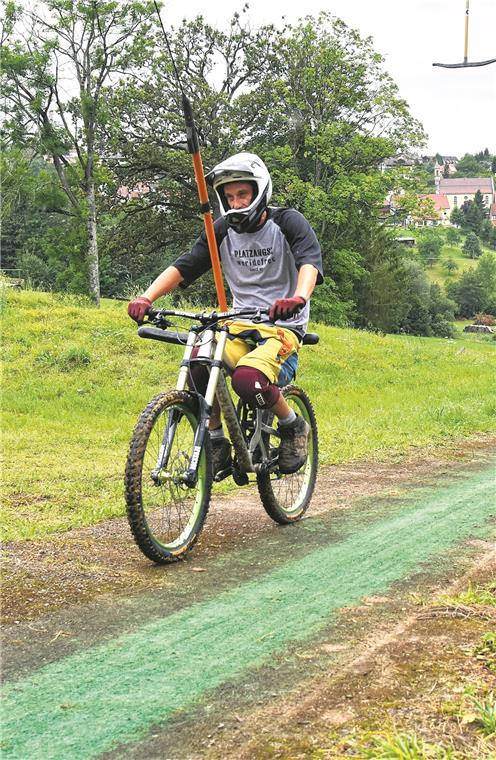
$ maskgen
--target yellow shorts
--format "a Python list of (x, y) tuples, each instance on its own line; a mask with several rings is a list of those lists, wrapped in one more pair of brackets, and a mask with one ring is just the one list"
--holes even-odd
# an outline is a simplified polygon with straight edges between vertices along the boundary
[(256, 368), (264, 374), (272, 384), (284, 385), (292, 380), (296, 371), (298, 350), (301, 344), (300, 340), (292, 331), (273, 325), (266, 325), (240, 321), (229, 321), (224, 324), (229, 327), (229, 338), (227, 342), (224, 356), (227, 367), (232, 371), (239, 366), (248, 366)]

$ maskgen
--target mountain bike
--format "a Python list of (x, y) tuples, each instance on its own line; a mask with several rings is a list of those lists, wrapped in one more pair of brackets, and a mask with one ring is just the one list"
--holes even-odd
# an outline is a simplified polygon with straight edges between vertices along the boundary
[[(198, 313), (175, 310), (150, 310), (147, 321), (137, 329), (140, 337), (183, 346), (183, 356), (175, 389), (160, 393), (151, 400), (138, 419), (131, 438), (125, 473), (125, 489), (128, 520), (137, 545), (148, 558), (157, 563), (173, 562), (183, 557), (195, 544), (203, 527), (209, 507), (213, 482), (231, 476), (239, 487), (256, 481), (262, 505), (273, 520), (283, 525), (298, 521), (308, 508), (315, 486), (318, 463), (318, 437), (316, 419), (310, 399), (304, 390), (291, 383), (281, 388), (286, 401), (310, 426), (307, 460), (294, 474), (282, 474), (278, 467), (279, 434), (276, 419), (270, 410), (255, 409), (232, 396), (228, 384), (228, 371), (223, 361), (229, 330), (229, 319), (245, 318), (254, 323), (267, 321), (267, 312), (259, 309)], [(212, 472), (212, 453), (208, 424), (216, 395), (234, 451), (232, 466), (218, 473)], [(206, 365), (210, 373), (205, 395), (189, 388), (190, 368), (196, 362)], [(171, 319), (193, 322), (187, 333), (181, 332)], [(315, 334), (306, 334), (302, 344), (316, 344), (320, 338)]]

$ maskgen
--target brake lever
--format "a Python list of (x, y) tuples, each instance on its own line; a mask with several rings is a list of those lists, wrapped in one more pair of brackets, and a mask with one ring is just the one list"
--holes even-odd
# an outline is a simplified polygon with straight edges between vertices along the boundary
[(173, 326), (173, 322), (168, 319), (164, 316), (159, 315), (151, 322), (160, 328), (162, 329), (166, 329), (169, 327)]
[(148, 314), (144, 315), (148, 317), (148, 319), (142, 321), (138, 321), (138, 326), (147, 325), (153, 325), (158, 327), (162, 329), (166, 329), (169, 327), (173, 326), (173, 322), (172, 322), (164, 316), (154, 310), (151, 316)]

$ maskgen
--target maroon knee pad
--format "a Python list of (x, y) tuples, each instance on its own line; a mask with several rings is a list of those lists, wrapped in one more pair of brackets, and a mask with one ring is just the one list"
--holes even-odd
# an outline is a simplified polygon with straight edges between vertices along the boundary
[[(209, 378), (209, 373), (207, 368), (204, 364), (196, 363), (196, 362), (190, 365), (190, 372), (188, 378), (188, 385), (190, 389), (195, 389), (203, 395), (205, 394)], [(192, 354), (192, 358), (196, 358), (198, 355), (200, 347), (194, 347)]]
[(270, 383), (267, 377), (260, 371), (252, 367), (242, 366), (235, 369), (232, 378), (232, 386), (234, 390), (241, 399), (252, 406), (262, 408), (271, 408), (276, 403), (280, 396), (280, 389), (275, 385)]

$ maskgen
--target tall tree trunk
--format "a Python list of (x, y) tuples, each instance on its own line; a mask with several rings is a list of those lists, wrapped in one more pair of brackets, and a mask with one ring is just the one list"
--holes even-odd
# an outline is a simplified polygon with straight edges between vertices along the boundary
[(90, 293), (96, 305), (99, 306), (100, 302), (100, 289), (97, 232), (96, 207), (94, 182), (90, 181), (87, 185), (86, 197), (87, 203), (87, 220), (88, 244), (87, 257)]

